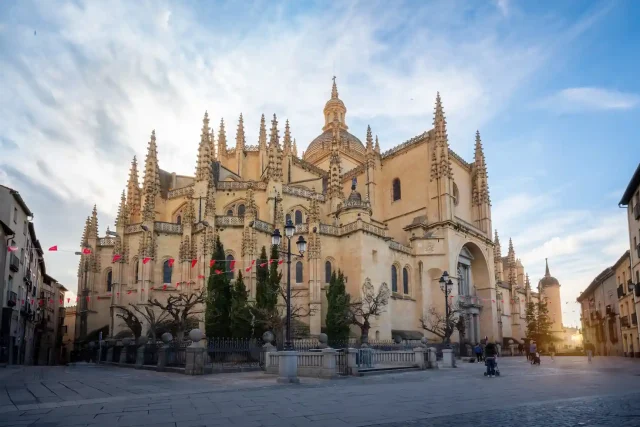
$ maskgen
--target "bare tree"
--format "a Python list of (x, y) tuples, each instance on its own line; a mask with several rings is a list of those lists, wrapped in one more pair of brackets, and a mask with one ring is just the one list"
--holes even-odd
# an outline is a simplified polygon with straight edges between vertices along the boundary
[(182, 293), (175, 295), (170, 295), (165, 305), (156, 299), (147, 301), (151, 305), (157, 307), (168, 314), (172, 319), (177, 328), (177, 338), (180, 342), (184, 338), (184, 334), (189, 322), (189, 317), (195, 315), (204, 313), (204, 305), (206, 298), (204, 292), (204, 288), (198, 293), (188, 294)]
[(169, 317), (169, 313), (166, 311), (161, 311), (159, 315), (156, 315), (156, 310), (154, 310), (153, 306), (146, 305), (142, 306), (144, 310), (137, 305), (131, 304), (129, 305), (147, 322), (148, 328), (147, 335), (151, 335), (152, 342), (155, 343), (157, 338), (157, 331), (160, 327), (163, 322)]
[(140, 320), (134, 312), (128, 308), (124, 306), (114, 306), (122, 312), (116, 313), (116, 317), (120, 318), (124, 321), (126, 325), (132, 332), (136, 340), (141, 336), (142, 330), (142, 324)]
[(432, 305), (429, 308), (426, 316), (420, 319), (421, 327), (425, 330), (441, 338), (443, 343), (448, 343), (453, 334), (457, 329), (463, 336), (465, 332), (465, 323), (462, 314), (464, 310), (460, 306), (458, 302), (454, 304), (449, 304), (449, 308), (448, 315), (442, 313), (439, 309)]
[(369, 331), (371, 327), (370, 320), (371, 316), (376, 317), (384, 313), (391, 294), (389, 287), (384, 281), (376, 292), (370, 279), (366, 278), (362, 287), (362, 297), (351, 302), (349, 308), (352, 324), (357, 325), (361, 331), (361, 343), (367, 343)]

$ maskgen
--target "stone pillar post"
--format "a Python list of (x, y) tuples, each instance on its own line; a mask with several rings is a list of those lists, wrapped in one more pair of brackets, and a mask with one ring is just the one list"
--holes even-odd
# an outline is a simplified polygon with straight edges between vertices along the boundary
[(428, 368), (432, 369), (436, 369), (438, 368), (437, 359), (437, 351), (435, 347), (431, 347), (427, 349), (428, 353)]
[(456, 367), (455, 365), (455, 361), (454, 357), (453, 350), (449, 348), (449, 349), (445, 348), (444, 350), (443, 348), (443, 359), (441, 367), (446, 368), (452, 368)]
[(272, 345), (274, 339), (274, 335), (271, 331), (267, 331), (263, 333), (262, 338), (265, 343), (262, 348), (262, 370), (269, 372), (269, 354), (277, 351), (276, 347)]
[(351, 348), (347, 348), (347, 363), (350, 376), (351, 375), (355, 376), (359, 376), (359, 371), (358, 367), (357, 360), (358, 349)]
[(158, 359), (157, 366), (156, 370), (162, 372), (160, 371), (164, 371), (166, 366), (170, 344), (173, 340), (172, 333), (166, 332), (161, 336), (161, 340), (162, 340), (164, 344), (162, 348), (158, 350)]
[(126, 362), (127, 350), (131, 342), (131, 338), (124, 338), (122, 341), (123, 346), (121, 350), (118, 363), (121, 364), (126, 364)]
[(322, 354), (323, 364), (322, 369), (322, 378), (334, 378), (337, 376), (336, 367), (336, 357), (337, 351), (332, 348), (326, 348), (321, 350)]
[(186, 361), (185, 374), (190, 375), (204, 375), (204, 370), (206, 347), (204, 346), (204, 342), (200, 342), (204, 336), (201, 330), (197, 329), (190, 330), (189, 336), (193, 343), (186, 349)]
[(279, 367), (279, 376), (277, 380), (278, 383), (300, 383), (299, 379), (297, 375), (297, 371), (298, 359), (297, 361), (298, 353), (295, 351), (278, 351)]
[(137, 369), (141, 369), (144, 363), (144, 358), (145, 346), (148, 341), (148, 337), (144, 336), (142, 336), (138, 338), (138, 345), (136, 353), (136, 357), (135, 368)]
[(427, 363), (425, 359), (425, 349), (422, 347), (416, 347), (415, 349), (414, 347), (414, 352), (415, 362), (416, 366), (423, 370), (427, 368)]
[(115, 342), (114, 340), (110, 339), (106, 340), (106, 341), (108, 348), (106, 358), (106, 363), (113, 363), (113, 353), (114, 349), (113, 349)]

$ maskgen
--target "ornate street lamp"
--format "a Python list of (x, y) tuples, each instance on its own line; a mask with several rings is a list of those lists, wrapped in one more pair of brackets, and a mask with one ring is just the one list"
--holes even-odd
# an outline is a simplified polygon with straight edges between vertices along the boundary
[[(284, 347), (285, 351), (293, 351), (291, 340), (291, 284), (290, 275), (291, 255), (302, 258), (306, 249), (306, 242), (302, 235), (300, 235), (296, 243), (299, 254), (291, 254), (291, 239), (295, 232), (295, 227), (290, 219), (287, 220), (284, 228), (288, 246), (286, 252), (278, 251), (281, 255), (286, 255), (287, 267), (287, 287), (286, 310), (286, 339)], [(279, 229), (275, 229), (272, 235), (272, 245), (278, 247), (281, 242), (282, 236)]]
[(444, 271), (439, 281), (441, 290), (445, 293), (445, 316), (446, 326), (447, 335), (445, 343), (448, 348), (450, 345), (450, 337), (448, 332), (449, 326), (449, 313), (450, 309), (449, 304), (449, 295), (451, 292), (453, 285), (453, 283), (447, 271)]

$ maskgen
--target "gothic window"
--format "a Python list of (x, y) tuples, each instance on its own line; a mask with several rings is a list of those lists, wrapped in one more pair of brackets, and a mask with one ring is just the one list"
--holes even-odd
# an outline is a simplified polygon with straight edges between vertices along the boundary
[(325, 264), (325, 283), (330, 283), (332, 272), (332, 266), (330, 261), (326, 261)]
[(106, 279), (107, 291), (107, 292), (111, 292), (112, 288), (112, 271), (110, 268), (107, 273)]
[(165, 260), (163, 264), (163, 283), (166, 284), (170, 284), (172, 279), (172, 266), (169, 265), (169, 260)]
[(135, 283), (138, 283), (139, 281), (139, 263), (137, 258), (135, 259), (134, 260), (134, 279)]
[(406, 295), (410, 294), (409, 293), (409, 272), (407, 267), (403, 268), (403, 293)]
[(391, 276), (392, 292), (396, 292), (398, 291), (397, 274), (397, 267), (394, 265), (392, 265), (391, 268)]
[(227, 216), (233, 216), (233, 210), (231, 209), (230, 208), (227, 212)]
[(395, 178), (392, 183), (393, 202), (401, 199), (401, 183), (399, 179), (400, 178)]
[(303, 216), (301, 211), (300, 210), (296, 210), (294, 216), (295, 221), (293, 222), (297, 225), (298, 224), (302, 224), (303, 222)]
[(176, 219), (176, 222), (177, 224), (181, 224), (181, 215), (178, 215)]
[(296, 283), (303, 283), (303, 264), (300, 260), (296, 263), (295, 270), (295, 279)]
[(242, 205), (239, 205), (237, 209), (239, 218), (240, 217), (244, 217), (245, 213), (245, 205), (241, 204)]
[(288, 223), (291, 219), (291, 215), (287, 213), (285, 217), (285, 223)]
[(234, 277), (234, 272), (232, 269), (232, 264), (234, 264), (234, 259), (233, 255), (229, 254), (226, 258), (227, 263), (226, 267), (228, 271), (227, 272), (229, 279), (233, 279)]

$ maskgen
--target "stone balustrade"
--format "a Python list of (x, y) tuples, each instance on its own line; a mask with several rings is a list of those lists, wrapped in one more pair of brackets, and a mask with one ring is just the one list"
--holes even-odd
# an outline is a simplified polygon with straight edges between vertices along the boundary
[(291, 186), (284, 184), (282, 187), (283, 194), (287, 194), (295, 196), (304, 198), (309, 200), (314, 198), (319, 201), (324, 201), (325, 199), (324, 195), (304, 188), (299, 187)]
[(162, 233), (173, 234), (182, 234), (182, 224), (173, 223), (165, 222), (154, 222), (154, 231)]
[(244, 227), (244, 217), (234, 216), (216, 216), (215, 223), (217, 227), (223, 226), (240, 227)]
[(412, 252), (411, 248), (403, 245), (393, 240), (389, 242), (389, 247), (390, 249), (399, 251), (407, 254), (411, 254)]
[(103, 237), (98, 240), (98, 245), (99, 247), (114, 246), (116, 241), (114, 237)]
[(176, 189), (169, 190), (167, 194), (167, 199), (172, 199), (185, 196), (189, 196), (193, 194), (194, 188), (193, 184), (188, 186), (187, 186)]

